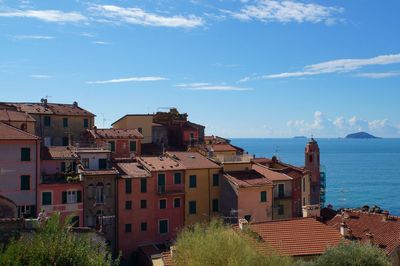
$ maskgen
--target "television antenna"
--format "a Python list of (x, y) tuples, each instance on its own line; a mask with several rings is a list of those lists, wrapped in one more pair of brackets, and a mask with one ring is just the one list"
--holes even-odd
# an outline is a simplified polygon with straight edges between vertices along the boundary
[(101, 113), (102, 117), (102, 127), (105, 128), (105, 122), (109, 120), (105, 118), (105, 114), (103, 113)]

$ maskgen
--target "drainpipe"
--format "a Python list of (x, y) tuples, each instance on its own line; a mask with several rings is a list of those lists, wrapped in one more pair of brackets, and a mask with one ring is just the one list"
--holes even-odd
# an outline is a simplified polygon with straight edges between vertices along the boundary
[(208, 179), (207, 177), (208, 183), (208, 201), (209, 217), (209, 222), (211, 219), (211, 198), (210, 200), (211, 196), (210, 180), (210, 169), (208, 169)]

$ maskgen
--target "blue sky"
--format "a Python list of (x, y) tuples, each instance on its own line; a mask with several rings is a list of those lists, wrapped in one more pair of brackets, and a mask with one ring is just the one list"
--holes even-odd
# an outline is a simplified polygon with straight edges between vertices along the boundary
[(116, 1), (16, 1), (0, 0), (0, 81), (1, 101), (37, 101), (47, 96), (50, 102), (76, 102), (97, 115), (97, 126), (106, 127), (126, 113), (153, 113), (165, 107), (176, 107), (182, 112), (188, 112), (190, 120), (207, 125), (207, 133), (231, 137), (290, 137), (296, 135), (335, 137), (362, 130), (384, 137), (400, 137), (399, 101), (400, 97), (400, 15), (400, 0), (323, 1), (233, 0), (205, 1), (201, 0), (183, 1)]

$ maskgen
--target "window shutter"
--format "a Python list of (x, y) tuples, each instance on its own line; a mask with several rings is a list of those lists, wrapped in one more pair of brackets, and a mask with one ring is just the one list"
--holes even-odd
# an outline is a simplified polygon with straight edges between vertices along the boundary
[(68, 192), (64, 191), (62, 193), (62, 204), (66, 204), (67, 202), (67, 193)]
[(80, 203), (82, 202), (82, 198), (81, 191), (77, 191), (77, 202)]

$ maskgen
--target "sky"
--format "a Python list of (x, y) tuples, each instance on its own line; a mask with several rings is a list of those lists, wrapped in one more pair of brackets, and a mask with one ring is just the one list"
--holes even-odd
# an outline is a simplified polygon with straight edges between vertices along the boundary
[(97, 127), (107, 127), (125, 114), (152, 113), (176, 106), (180, 112), (187, 112), (191, 121), (205, 125), (206, 133), (228, 137), (290, 137), (295, 136), (342, 137), (349, 133), (364, 131), (383, 137), (400, 137), (400, 15), (400, 0), (332, 0), (328, 1), (308, 0), (241, 0), (129, 1), (125, 0), (93, 1), (74, 0), (56, 1), (0, 0), (0, 101), (39, 102), (41, 98), (47, 98), (49, 102), (66, 103), (78, 102), (80, 106), (96, 114)]

